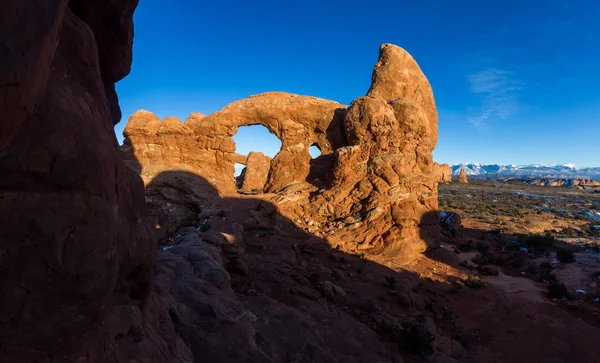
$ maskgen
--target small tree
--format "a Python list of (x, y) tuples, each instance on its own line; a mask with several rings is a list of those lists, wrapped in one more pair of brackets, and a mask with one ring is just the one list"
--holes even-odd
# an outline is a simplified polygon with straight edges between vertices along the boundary
[(561, 248), (556, 251), (556, 257), (560, 262), (565, 263), (575, 262), (575, 257), (573, 252), (567, 249)]

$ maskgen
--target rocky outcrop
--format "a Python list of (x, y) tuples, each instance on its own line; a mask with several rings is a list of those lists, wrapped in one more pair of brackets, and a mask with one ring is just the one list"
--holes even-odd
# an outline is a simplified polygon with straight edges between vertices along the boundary
[(269, 174), (271, 162), (271, 158), (260, 152), (250, 152), (248, 155), (245, 166), (244, 174), (240, 190), (248, 192), (255, 191), (263, 191), (267, 182)]
[(451, 183), (452, 181), (452, 173), (451, 168), (449, 164), (439, 164), (434, 162), (434, 173), (436, 174), (437, 180), (441, 183)]
[(373, 82), (367, 96), (353, 101), (345, 120), (345, 132), (349, 146), (336, 150), (337, 159), (333, 172), (332, 188), (325, 193), (320, 205), (333, 209), (332, 218), (344, 219), (354, 215), (358, 217), (352, 227), (335, 233), (333, 238), (337, 241), (351, 241), (360, 250), (366, 250), (373, 254), (373, 258), (384, 263), (399, 265), (409, 263), (430, 245), (435, 245), (439, 230), (437, 219), (431, 212), (437, 210), (437, 181), (434, 171), (432, 152), (437, 141), (437, 114), (430, 85), (412, 57), (404, 49), (385, 43), (380, 49), (379, 60), (373, 72)]
[(384, 44), (380, 47), (379, 54), (379, 59), (374, 68), (372, 79), (372, 83), (367, 95), (371, 97), (380, 97), (387, 100), (398, 99), (409, 100), (419, 105), (422, 111), (426, 116), (423, 118), (424, 124), (420, 126), (427, 130), (431, 143), (435, 146), (438, 137), (437, 120), (438, 116), (432, 89), (427, 79), (414, 59), (410, 54), (403, 49), (393, 44)]
[(153, 277), (156, 245), (151, 226), (146, 220), (142, 185), (137, 175), (124, 165), (118, 151), (113, 125), (121, 116), (113, 84), (129, 73), (133, 32), (132, 13), (138, 1), (38, 1), (28, 2), (8, 0), (0, 3), (0, 35), (3, 45), (0, 50), (3, 65), (0, 70), (0, 113), (4, 119), (0, 127), (0, 287), (0, 310), (0, 362), (65, 361), (114, 361), (125, 351), (133, 351), (138, 347), (139, 359), (170, 356), (159, 330), (147, 325), (145, 307), (157, 303), (149, 292)]
[(469, 183), (468, 182), (468, 180), (466, 172), (464, 169), (461, 169), (460, 172), (458, 179), (458, 183), (465, 184)]
[[(312, 220), (311, 229), (320, 231), (349, 250), (369, 251), (374, 257), (398, 265), (409, 263), (429, 245), (435, 245), (439, 234), (437, 211), (437, 182), (450, 174), (433, 163), (432, 152), (437, 141), (437, 114), (431, 86), (413, 58), (402, 48), (386, 43), (380, 47), (379, 60), (373, 71), (372, 84), (367, 96), (359, 98), (348, 108), (332, 101), (283, 93), (267, 93), (232, 103), (217, 113), (207, 116), (192, 114), (183, 125), (170, 119), (161, 121), (144, 110), (132, 115), (124, 132), (126, 138), (123, 153), (127, 162), (138, 170), (147, 183), (163, 170), (189, 171), (205, 179), (224, 195), (235, 192), (234, 163), (240, 161), (232, 137), (241, 125), (263, 124), (282, 141), (282, 149), (270, 162), (270, 169), (265, 159), (260, 168), (250, 166), (259, 158), (249, 155), (241, 190), (264, 190), (282, 196), (278, 203), (293, 220)], [(317, 144), (322, 155), (311, 160), (308, 148)], [(338, 221), (349, 221), (342, 225)]]
[(316, 143), (322, 151), (329, 153), (346, 143), (341, 132), (345, 107), (337, 103), (313, 97), (301, 96), (278, 92), (263, 94), (232, 103), (217, 113), (204, 117), (200, 114), (192, 114), (183, 125), (173, 125), (163, 126), (160, 120), (146, 111), (139, 111), (131, 116), (124, 132), (125, 139), (123, 151), (125, 159), (130, 165), (141, 164), (141, 176), (147, 184), (160, 171), (173, 170), (183, 170), (192, 172), (204, 178), (215, 185), (221, 193), (234, 193), (236, 190), (234, 176), (234, 164), (238, 157), (232, 137), (241, 126), (260, 124), (266, 127), (282, 141), (281, 151), (271, 160), (271, 169), (264, 190), (269, 191), (276, 191), (291, 184), (305, 181), (309, 172), (310, 155), (307, 148)]

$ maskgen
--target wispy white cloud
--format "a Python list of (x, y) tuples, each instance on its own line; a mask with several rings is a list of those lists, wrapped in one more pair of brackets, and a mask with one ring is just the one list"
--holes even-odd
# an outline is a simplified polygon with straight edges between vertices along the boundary
[(470, 91), (474, 94), (479, 95), (481, 103), (477, 110), (468, 116), (468, 121), (476, 127), (481, 128), (488, 126), (489, 123), (507, 118), (515, 112), (518, 107), (517, 95), (520, 88), (520, 81), (514, 78), (512, 72), (494, 68), (489, 68), (476, 72), (468, 76), (468, 81), (470, 85)]

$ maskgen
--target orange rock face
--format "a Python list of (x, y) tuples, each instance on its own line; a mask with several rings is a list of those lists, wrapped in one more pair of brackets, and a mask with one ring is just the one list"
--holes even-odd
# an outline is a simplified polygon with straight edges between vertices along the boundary
[(464, 169), (461, 169), (460, 172), (458, 179), (458, 182), (463, 184), (467, 184), (468, 183), (468, 179), (466, 173)]
[(271, 162), (271, 158), (260, 152), (250, 152), (247, 159), (246, 164), (242, 186), (241, 186), (240, 190), (249, 192), (254, 191), (263, 191), (267, 182), (270, 170)]
[(435, 172), (437, 176), (438, 181), (441, 183), (451, 183), (452, 181), (452, 175), (451, 168), (449, 164), (442, 164), (434, 163)]
[[(234, 166), (243, 156), (236, 154), (232, 137), (240, 126), (262, 124), (282, 141), (281, 151), (271, 160), (269, 168), (265, 159), (259, 161), (258, 155), (249, 155), (242, 190), (262, 190), (279, 196), (277, 204), (281, 210), (305, 228), (315, 229), (329, 237), (330, 241), (350, 250), (368, 252), (375, 258), (399, 265), (409, 263), (429, 245), (436, 244), (439, 232), (436, 214), (437, 206), (437, 184), (442, 177), (431, 156), (437, 140), (437, 114), (431, 86), (413, 58), (402, 48), (385, 43), (380, 49), (379, 60), (373, 71), (372, 84), (367, 96), (358, 98), (349, 107), (318, 98), (281, 93), (266, 93), (235, 102), (208, 117), (193, 113), (183, 125), (172, 119), (159, 120), (145, 111), (140, 111), (131, 117), (125, 131), (124, 157), (148, 182), (161, 171), (170, 170), (190, 171), (206, 179), (223, 194), (235, 193)], [(317, 145), (323, 154), (312, 160), (308, 151), (310, 145)]]
[(137, 163), (141, 164), (141, 176), (147, 182), (160, 172), (167, 170), (186, 170), (201, 176), (211, 182), (222, 193), (235, 193), (234, 164), (239, 157), (235, 152), (235, 143), (232, 138), (241, 126), (260, 124), (266, 127), (282, 141), (281, 150), (271, 162), (272, 172), (268, 175), (265, 191), (276, 191), (288, 185), (305, 181), (309, 172), (310, 155), (307, 148), (316, 143), (323, 152), (330, 153), (344, 144), (342, 128), (345, 107), (337, 103), (313, 97), (301, 96), (284, 93), (266, 93), (232, 103), (217, 113), (204, 117), (198, 114), (192, 114), (183, 125), (170, 124), (165, 127), (158, 118), (146, 111), (139, 111), (132, 115), (124, 131), (125, 144), (123, 149), (126, 161), (135, 168)]

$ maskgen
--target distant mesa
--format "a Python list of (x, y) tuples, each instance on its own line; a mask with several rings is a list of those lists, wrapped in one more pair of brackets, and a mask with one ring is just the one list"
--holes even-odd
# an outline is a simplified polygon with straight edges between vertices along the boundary
[(534, 179), (538, 178), (581, 179), (600, 180), (600, 167), (591, 167), (577, 168), (570, 164), (558, 165), (545, 165), (539, 164), (517, 165), (484, 164), (474, 163), (464, 163), (452, 165), (452, 174), (458, 176), (461, 169), (465, 169), (468, 176), (472, 178), (485, 179)]
[(544, 178), (536, 178), (534, 179), (523, 179), (522, 181), (526, 182), (527, 184), (534, 185), (552, 187), (569, 187), (581, 189), (588, 187), (596, 187), (600, 186), (600, 180), (580, 179)]

